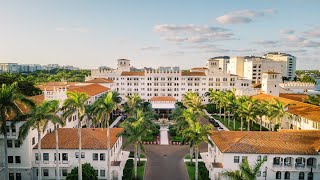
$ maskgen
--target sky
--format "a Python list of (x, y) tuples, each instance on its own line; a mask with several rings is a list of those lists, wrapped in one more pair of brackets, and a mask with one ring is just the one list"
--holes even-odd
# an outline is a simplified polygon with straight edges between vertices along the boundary
[(261, 56), (270, 51), (287, 52), (297, 57), (297, 69), (320, 69), (320, 0), (230, 0), (226, 1), (210, 0), (108, 0), (30, 0), (26, 1), (10, 0), (0, 0), (0, 62), (12, 62), (28, 64), (50, 64), (71, 65), (87, 69), (102, 66), (116, 67), (116, 59), (124, 58), (129, 59), (134, 67), (178, 66), (185, 68), (204, 66), (207, 59), (217, 56), (237, 56), (252, 55)]

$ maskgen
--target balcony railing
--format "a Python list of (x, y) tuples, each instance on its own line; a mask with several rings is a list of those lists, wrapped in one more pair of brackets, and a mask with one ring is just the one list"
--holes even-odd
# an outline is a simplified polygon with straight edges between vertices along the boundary
[[(56, 165), (56, 161), (41, 161), (41, 166), (44, 167), (55, 167)], [(60, 167), (70, 167), (71, 165), (70, 161), (60, 161)], [(40, 161), (32, 161), (33, 168), (34, 167), (40, 166), (39, 165)]]
[(278, 165), (279, 164), (273, 164), (273, 165), (272, 169), (276, 171), (310, 171), (311, 167), (314, 172), (320, 172), (320, 164), (317, 165), (313, 165), (301, 164), (294, 163), (289, 165), (282, 164)]

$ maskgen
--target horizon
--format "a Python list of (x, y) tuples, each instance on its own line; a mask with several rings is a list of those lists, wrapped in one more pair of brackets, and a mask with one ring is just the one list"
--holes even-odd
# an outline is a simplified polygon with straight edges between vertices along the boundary
[(239, 2), (204, 1), (200, 2), (186, 1), (182, 3), (177, 1), (152, 1), (139, 1), (140, 3), (128, 1), (110, 1), (106, 2), (96, 1), (34, 1), (23, 2), (2, 0), (0, 8), (0, 22), (2, 26), (0, 30), (0, 62), (15, 62), (21, 64), (49, 64), (70, 65), (84, 69), (95, 69), (101, 66), (115, 67), (117, 59), (130, 59), (134, 67), (140, 68), (145, 67), (178, 66), (184, 69), (188, 69), (205, 65), (206, 60), (216, 56), (262, 56), (266, 53), (274, 51), (288, 53), (297, 57), (297, 70), (320, 70), (320, 64), (320, 28), (318, 7), (320, 6), (320, 1), (313, 0), (305, 2), (288, 0), (279, 2), (275, 0), (269, 1), (264, 0), (259, 2), (245, 1)]

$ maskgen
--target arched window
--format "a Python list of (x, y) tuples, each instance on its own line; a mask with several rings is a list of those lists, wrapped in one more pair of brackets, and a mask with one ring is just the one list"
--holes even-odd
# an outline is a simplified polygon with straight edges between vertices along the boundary
[(283, 179), (290, 179), (290, 172), (286, 171), (285, 174), (285, 178)]
[(308, 180), (313, 180), (313, 172), (309, 172), (308, 175)]
[(281, 173), (282, 172), (278, 171), (276, 173), (276, 179), (281, 179)]
[(304, 172), (300, 172), (299, 175), (299, 180), (304, 180), (304, 176), (305, 176)]

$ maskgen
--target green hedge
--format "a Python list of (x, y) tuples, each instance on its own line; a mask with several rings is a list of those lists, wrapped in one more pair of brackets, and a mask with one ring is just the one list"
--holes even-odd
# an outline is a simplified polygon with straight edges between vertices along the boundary
[(206, 168), (204, 163), (203, 162), (199, 162), (199, 175), (202, 180), (210, 180), (209, 176), (209, 172)]
[(123, 175), (122, 179), (125, 180), (130, 180), (132, 179), (133, 169), (133, 161), (132, 159), (128, 159), (126, 163), (123, 171)]

